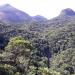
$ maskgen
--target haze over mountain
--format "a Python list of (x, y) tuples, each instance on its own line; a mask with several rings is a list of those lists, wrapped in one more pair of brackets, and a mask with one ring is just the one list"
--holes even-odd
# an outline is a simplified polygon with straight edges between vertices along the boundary
[(0, 7), (0, 20), (6, 23), (21, 23), (25, 22), (25, 23), (33, 21), (42, 21), (47, 20), (47, 19), (40, 16), (37, 16), (33, 17), (22, 11), (18, 9), (17, 9), (14, 7), (8, 4), (6, 4), (1, 6)]
[[(26, 13), (20, 10), (15, 8), (15, 7), (11, 6), (11, 5), (7, 4), (0, 6), (0, 20), (6, 23), (28, 23), (28, 22), (34, 22), (35, 21), (35, 22), (43, 22), (43, 21), (47, 21), (46, 24), (47, 22), (51, 22), (52, 20), (54, 21), (55, 20), (58, 19), (59, 22), (62, 19), (62, 20), (65, 20), (65, 19), (69, 20), (69, 19), (72, 19), (75, 18), (75, 11), (72, 10), (73, 9), (67, 8), (67, 9), (64, 9), (61, 11), (60, 15), (57, 16), (58, 16), (48, 21), (47, 21), (47, 19), (44, 17), (39, 15), (36, 15), (36, 16), (31, 16)], [(67, 19), (68, 18), (68, 19)]]

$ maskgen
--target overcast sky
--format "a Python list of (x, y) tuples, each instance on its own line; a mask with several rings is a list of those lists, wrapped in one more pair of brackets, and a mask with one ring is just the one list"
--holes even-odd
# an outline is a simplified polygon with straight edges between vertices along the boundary
[(54, 17), (58, 15), (62, 9), (69, 8), (73, 8), (71, 9), (75, 10), (75, 0), (0, 0), (0, 5), (9, 3), (10, 4), (17, 8), (19, 8), (19, 9), (24, 11), (30, 15), (33, 16), (37, 15), (41, 15), (49, 19)]

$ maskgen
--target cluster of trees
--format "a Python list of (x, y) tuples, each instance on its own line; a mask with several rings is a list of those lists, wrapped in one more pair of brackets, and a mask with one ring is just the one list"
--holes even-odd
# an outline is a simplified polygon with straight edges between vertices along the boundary
[(56, 20), (52, 20), (54, 21), (50, 23), (50, 25), (49, 26), (49, 21), (45, 23), (43, 23), (41, 22), (40, 24), (33, 22), (27, 25), (20, 25), (16, 26), (3, 24), (4, 23), (0, 23), (0, 75), (74, 75), (75, 73), (75, 22), (73, 21), (61, 21), (63, 22)]
[[(0, 70), (1, 75), (3, 75), (5, 74), (3, 73), (7, 73), (4, 75), (19, 75), (21, 74), (19, 73), (23, 73), (21, 75), (23, 75), (24, 74), (25, 75), (26, 71), (27, 73), (31, 59), (31, 50), (33, 50), (32, 44), (28, 41), (27, 40), (23, 40), (25, 39), (21, 37), (13, 37), (15, 38), (11, 38), (8, 44), (5, 48), (5, 52), (4, 50), (0, 55), (0, 64), (1, 62), (0, 66), (1, 64), (0, 68), (4, 70), (3, 72), (1, 71)], [(12, 72), (11, 74), (9, 73)]]
[(48, 70), (49, 67), (50, 69), (50, 63), (49, 65), (50, 60), (49, 62), (50, 58), (49, 51), (45, 53), (46, 52), (44, 52), (43, 56), (41, 53), (43, 53), (42, 51), (38, 51), (31, 43), (23, 38), (24, 37), (19, 36), (17, 37), (10, 38), (10, 39), (6, 47), (5, 46), (5, 50), (1, 53), (0, 54), (0, 74), (2, 75), (6, 74), (4, 75), (34, 75), (32, 74), (37, 75), (42, 74), (42, 70), (43, 72), (44, 68), (47, 68), (44, 70)]

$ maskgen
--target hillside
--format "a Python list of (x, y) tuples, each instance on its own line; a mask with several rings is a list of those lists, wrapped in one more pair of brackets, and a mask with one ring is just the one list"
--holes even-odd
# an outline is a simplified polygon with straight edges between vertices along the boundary
[[(19, 10), (9, 5), (5, 5), (5, 6), (0, 7), (1, 16), (0, 17), (0, 74), (3, 75), (74, 75), (75, 73), (75, 11), (69, 8), (62, 10), (58, 16), (50, 20), (48, 20), (42, 16), (37, 15), (37, 16), (32, 17), (27, 14), (26, 13)], [(15, 14), (14, 15), (14, 16), (11, 15)], [(13, 23), (14, 21), (15, 25)], [(23, 18), (22, 16), (23, 14)], [(19, 14), (16, 14), (17, 13)]]

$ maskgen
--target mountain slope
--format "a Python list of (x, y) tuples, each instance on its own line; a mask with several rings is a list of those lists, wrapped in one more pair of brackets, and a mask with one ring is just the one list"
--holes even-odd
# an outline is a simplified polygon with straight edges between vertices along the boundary
[(47, 19), (41, 16), (35, 16), (33, 17), (22, 11), (18, 9), (17, 9), (14, 7), (8, 4), (7, 4), (0, 6), (0, 20), (6, 23), (17, 23), (15, 24), (19, 23), (23, 23), (21, 24), (26, 23), (35, 21), (39, 22), (37, 21), (42, 21), (47, 20)]
[[(59, 73), (59, 75), (74, 75), (75, 73), (75, 12), (71, 13), (69, 11), (69, 15), (65, 13), (61, 16), (62, 17), (58, 16), (59, 20), (58, 18), (56, 22), (54, 19), (54, 24), (58, 22), (59, 22), (59, 23), (53, 26), (53, 25), (49, 27), (51, 28), (47, 28), (45, 33), (43, 34), (45, 34), (45, 38), (47, 39), (50, 44), (49, 43), (50, 48), (52, 51), (53, 55), (51, 59), (51, 63), (50, 61), (51, 65), (50, 64), (51, 67), (49, 68), (55, 72)], [(70, 18), (65, 18), (68, 17)], [(57, 73), (56, 75), (58, 75)], [(66, 10), (65, 11), (66, 13)], [(71, 15), (72, 14), (74, 15)]]
[(67, 23), (70, 22), (74, 22), (75, 20), (75, 11), (71, 10), (73, 9), (67, 8), (65, 9), (63, 9), (58, 16), (53, 18), (53, 19), (48, 20), (42, 23), (43, 26), (48, 27), (55, 26), (53, 27), (58, 26), (62, 26)]
[(25, 22), (29, 21), (27, 22), (31, 21), (32, 18), (26, 13), (19, 10), (15, 8), (8, 4), (1, 6), (0, 7), (0, 20), (2, 20), (4, 22), (9, 23), (13, 23), (24, 22), (25, 20)]
[[(11, 70), (6, 69), (6, 67), (8, 68), (11, 67), (12, 70), (11, 71), (14, 69), (12, 69), (11, 65), (12, 66), (18, 69), (14, 73), (17, 71), (18, 72), (20, 72), (20, 74), (29, 75), (61, 75), (75, 75), (75, 12), (72, 10), (68, 8), (69, 9), (62, 10), (60, 14), (56, 17), (50, 20), (40, 22), (36, 21), (31, 22), (29, 20), (29, 24), (23, 23), (23, 26), (19, 27), (12, 25), (12, 26), (8, 24), (0, 23), (0, 49), (3, 50), (3, 55), (0, 56), (1, 60), (6, 59), (10, 60), (10, 61), (16, 57), (16, 54), (19, 54), (18, 55), (15, 61), (16, 61), (13, 65), (7, 62), (6, 60), (5, 64), (2, 63), (4, 67), (3, 68), (5, 69), (2, 69), (2, 72), (8, 71), (9, 72)], [(13, 40), (13, 43), (15, 43), (13, 47), (13, 44), (10, 44), (9, 38), (13, 37), (17, 36), (16, 37), (20, 36), (25, 38), (22, 39), (29, 40), (32, 45), (34, 49), (31, 51), (28, 49), (26, 51), (25, 46), (25, 45), (22, 46), (21, 44), (24, 40), (23, 41)], [(4, 48), (5, 50), (8, 43), (8, 45), (9, 45), (6, 51), (9, 52), (10, 52), (10, 48), (11, 49), (15, 51), (11, 51), (11, 53), (5, 54)], [(41, 16), (35, 16), (35, 18), (36, 20), (40, 20), (39, 17)], [(22, 49), (24, 47), (23, 51), (22, 53), (21, 51), (21, 47)], [(21, 45), (16, 45), (16, 43), (20, 44)], [(2, 7), (1, 10), (2, 11), (4, 7)], [(30, 60), (28, 64), (27, 63), (28, 60)], [(30, 51), (31, 53), (29, 54), (28, 52)], [(23, 57), (23, 52), (25, 53)], [(19, 52), (17, 53), (18, 50), (21, 52)], [(11, 54), (13, 52), (14, 55)], [(1, 69), (2, 67), (2, 66), (0, 66)], [(8, 6), (10, 5), (5, 5)], [(23, 38), (18, 38), (21, 39)], [(27, 46), (28, 47), (29, 49), (29, 46)], [(28, 45), (27, 43), (26, 45)], [(8, 49), (9, 51), (7, 51)], [(26, 57), (27, 55), (27, 59)], [(28, 66), (28, 70), (27, 68)], [(4, 10), (5, 12), (5, 9)], [(24, 25), (25, 24), (27, 25)], [(27, 74), (26, 73), (27, 71)]]

